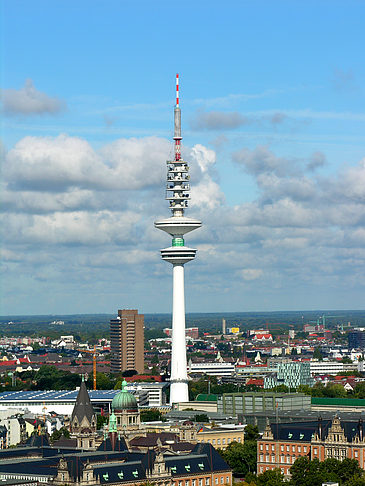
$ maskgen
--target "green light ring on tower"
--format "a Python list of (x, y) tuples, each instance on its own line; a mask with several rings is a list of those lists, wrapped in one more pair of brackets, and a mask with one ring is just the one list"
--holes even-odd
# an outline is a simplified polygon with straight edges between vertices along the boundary
[(184, 239), (181, 237), (176, 237), (172, 239), (172, 246), (175, 247), (183, 247), (184, 245)]

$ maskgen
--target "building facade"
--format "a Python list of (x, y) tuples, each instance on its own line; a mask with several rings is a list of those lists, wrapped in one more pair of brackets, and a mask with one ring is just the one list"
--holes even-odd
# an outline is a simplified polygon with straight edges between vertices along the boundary
[(126, 370), (135, 370), (141, 375), (144, 370), (144, 315), (138, 314), (138, 310), (118, 310), (118, 318), (110, 320), (111, 355), (111, 373), (120, 373)]
[(306, 456), (311, 460), (316, 458), (322, 461), (329, 458), (334, 458), (342, 461), (346, 458), (357, 460), (361, 468), (365, 470), (365, 452), (364, 425), (361, 418), (357, 421), (343, 421), (336, 416), (330, 420), (323, 420), (319, 418), (313, 421), (292, 423), (276, 423), (268, 424), (262, 436), (258, 441), (257, 458), (257, 470), (259, 474), (271, 469), (279, 468), (285, 476), (290, 476), (290, 468), (298, 457)]
[(280, 385), (284, 385), (290, 388), (296, 388), (302, 385), (306, 385), (313, 386), (314, 382), (313, 378), (311, 376), (311, 370), (309, 362), (288, 362), (284, 363), (279, 363), (275, 372), (269, 375), (264, 378), (264, 388), (268, 389), (273, 388)]

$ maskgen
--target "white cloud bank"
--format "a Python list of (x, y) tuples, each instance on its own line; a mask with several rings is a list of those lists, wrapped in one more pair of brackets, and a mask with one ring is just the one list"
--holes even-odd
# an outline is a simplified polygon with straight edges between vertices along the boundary
[[(164, 162), (172, 151), (168, 140), (155, 137), (119, 139), (96, 150), (85, 139), (61, 135), (57, 137), (24, 137), (5, 155), (2, 193), (4, 201), (1, 223), (4, 233), (8, 295), (18, 294), (24, 302), (32, 302), (30, 286), (48, 294), (63, 293), (75, 281), (78, 286), (68, 311), (81, 310), (74, 302), (82, 302), (93, 284), (98, 295), (105, 295), (104, 308), (93, 302), (91, 311), (115, 309), (120, 294), (128, 305), (137, 305), (141, 298), (149, 311), (169, 311), (169, 301), (156, 302), (156, 290), (168, 292), (170, 288), (170, 267), (159, 260), (158, 249), (169, 244), (167, 236), (153, 228), (153, 220), (168, 214), (167, 203), (163, 200), (166, 169)], [(200, 144), (190, 149), (184, 148), (184, 158), (190, 162), (192, 179), (192, 201), (188, 214), (202, 219), (203, 227), (188, 236), (187, 243), (199, 249), (197, 260), (189, 268), (189, 285), (196, 310), (218, 310), (223, 307), (233, 310), (260, 309), (261, 295), (280, 307), (303, 308), (325, 302), (323, 306), (336, 307), (337, 302), (346, 307), (346, 295), (365, 293), (365, 159), (339, 173), (325, 179), (316, 175), (315, 169), (327, 162), (324, 154), (317, 152), (306, 160), (281, 158), (267, 147), (259, 146), (252, 150), (243, 148), (231, 155), (237, 167), (250, 174), (258, 188), (258, 199), (229, 208), (215, 175), (217, 162), (215, 152)], [(42, 311), (39, 295), (36, 312)]]

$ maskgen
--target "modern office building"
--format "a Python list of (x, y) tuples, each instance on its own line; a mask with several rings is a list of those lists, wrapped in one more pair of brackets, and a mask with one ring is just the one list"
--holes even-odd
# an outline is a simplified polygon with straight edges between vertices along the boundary
[(187, 162), (182, 159), (181, 152), (181, 112), (179, 102), (179, 76), (176, 74), (176, 103), (174, 111), (174, 159), (167, 161), (167, 173), (166, 196), (173, 216), (155, 222), (155, 227), (169, 234), (172, 238), (171, 246), (161, 250), (161, 258), (173, 265), (173, 301), (172, 324), (172, 340), (170, 390), (170, 404), (188, 401), (188, 386), (186, 349), (185, 316), (184, 271), (184, 265), (195, 258), (197, 250), (185, 246), (184, 235), (200, 227), (201, 221), (184, 216), (184, 212), (187, 207), (190, 198), (189, 167)]
[(279, 385), (284, 385), (290, 388), (296, 388), (301, 385), (306, 385), (313, 386), (314, 382), (313, 378), (311, 376), (311, 368), (309, 362), (288, 362), (284, 363), (279, 363), (275, 372), (269, 375), (264, 378), (264, 388), (267, 389), (273, 388)]
[(144, 315), (139, 315), (137, 310), (122, 310), (118, 310), (118, 317), (110, 321), (111, 357), (111, 373), (120, 373), (126, 370), (135, 370), (141, 375), (144, 371)]

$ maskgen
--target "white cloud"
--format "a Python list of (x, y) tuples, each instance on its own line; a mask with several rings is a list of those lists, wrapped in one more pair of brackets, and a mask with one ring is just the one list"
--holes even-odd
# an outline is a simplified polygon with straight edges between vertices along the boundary
[(54, 114), (64, 109), (65, 103), (57, 97), (52, 97), (36, 89), (31, 79), (27, 79), (23, 88), (18, 90), (14, 89), (3, 89), (1, 93), (3, 111), (9, 115), (31, 115)]
[[(168, 141), (154, 137), (142, 139), (119, 139), (96, 150), (84, 139), (62, 135), (56, 138), (42, 137), (26, 137), (6, 154), (3, 189), (4, 209), (0, 223), (4, 230), (6, 269), (13, 272), (13, 284), (8, 289), (16, 292), (17, 273), (22, 272), (22, 281), (47, 281), (65, 285), (75, 281), (80, 285), (97, 286), (101, 294), (109, 292), (131, 296), (130, 282), (140, 286), (137, 293), (142, 299), (146, 288), (170, 289), (171, 268), (160, 260), (158, 248), (168, 246), (168, 236), (153, 227), (153, 222), (159, 215), (168, 216), (168, 204), (163, 200), (166, 169), (164, 161), (169, 158), (171, 146)], [(335, 289), (354, 288), (360, 280), (355, 278), (365, 263), (364, 244), (365, 210), (365, 162), (345, 168), (339, 174), (326, 178), (306, 169), (307, 160), (285, 158), (262, 146), (237, 152), (237, 162), (252, 174), (259, 194), (254, 200), (231, 207), (227, 205), (224, 194), (215, 177), (216, 153), (200, 144), (184, 148), (184, 157), (191, 164), (192, 186), (191, 208), (186, 213), (202, 219), (203, 225), (201, 229), (188, 235), (187, 242), (199, 249), (195, 263), (188, 266), (189, 290), (207, 286), (214, 302), (227, 292), (240, 304), (239, 287), (253, 293), (290, 292), (299, 286), (324, 286)]]
[(241, 276), (244, 280), (249, 281), (255, 280), (261, 277), (263, 273), (262, 269), (258, 269), (250, 268), (248, 269), (244, 269), (239, 272)]
[(21, 140), (8, 153), (5, 162), (4, 173), (7, 180), (15, 187), (44, 191), (62, 191), (71, 187), (102, 190), (138, 189), (161, 183), (165, 173), (164, 161), (171, 145), (166, 140), (153, 137), (138, 139), (120, 139), (103, 147), (99, 151), (95, 151), (86, 140), (66, 135), (60, 135), (56, 137), (26, 137)]

